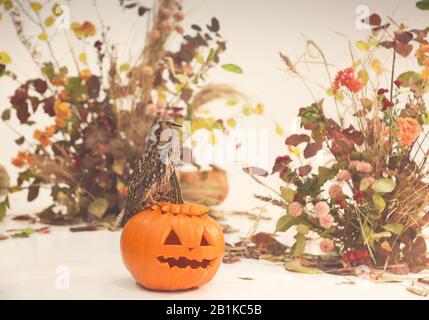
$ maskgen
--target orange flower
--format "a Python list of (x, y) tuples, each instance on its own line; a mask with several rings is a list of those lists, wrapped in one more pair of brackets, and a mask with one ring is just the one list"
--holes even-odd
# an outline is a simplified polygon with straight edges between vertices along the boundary
[(27, 153), (28, 152), (20, 151), (17, 156), (17, 157), (12, 159), (12, 164), (17, 167), (19, 168), (23, 168), (25, 166), (32, 167), (34, 163), (34, 156)]
[(421, 73), (421, 77), (426, 80), (429, 80), (429, 67), (425, 68), (424, 68)]
[(401, 143), (405, 146), (409, 146), (412, 145), (422, 131), (421, 127), (417, 120), (416, 120), (412, 118), (408, 118), (400, 117), (397, 121), (398, 126), (399, 130), (399, 139)]
[(44, 147), (48, 146), (52, 144), (52, 142), (50, 139), (50, 138), (46, 132), (43, 132), (39, 130), (35, 130), (33, 136), (36, 140), (38, 140), (40, 144)]
[(54, 133), (55, 135), (56, 130), (56, 126), (54, 125), (50, 125), (52, 126), (49, 126), (45, 128), (45, 132), (49, 137), (53, 135)]
[(56, 126), (60, 128), (65, 128), (66, 126), (66, 125), (65, 121), (57, 117), (55, 120)]
[(55, 134), (56, 130), (56, 126), (54, 125), (52, 125), (45, 128), (45, 131), (35, 130), (34, 134), (33, 135), (34, 138), (39, 141), (40, 144), (45, 147), (51, 145), (52, 143), (53, 142), (49, 139)]
[(89, 69), (85, 69), (81, 70), (79, 75), (82, 80), (86, 80), (90, 78), (92, 75)]
[(339, 91), (340, 87), (346, 87), (350, 92), (355, 93), (359, 92), (363, 87), (363, 83), (358, 79), (355, 77), (354, 72), (355, 71), (353, 67), (350, 67), (345, 69), (338, 72), (334, 82), (332, 85), (332, 89), (334, 94), (335, 94)]
[(72, 29), (75, 34), (78, 38), (94, 36), (96, 33), (96, 29), (94, 25), (90, 22), (89, 21), (85, 21), (85, 22), (81, 24), (77, 23), (72, 23)]
[(68, 120), (72, 117), (71, 109), (70, 108), (70, 104), (66, 102), (62, 102), (58, 100), (57, 100), (54, 105), (54, 110), (57, 118)]
[(20, 168), (24, 167), (26, 163), (26, 152), (20, 151), (17, 156), (17, 157), (12, 159), (12, 164), (17, 167)]

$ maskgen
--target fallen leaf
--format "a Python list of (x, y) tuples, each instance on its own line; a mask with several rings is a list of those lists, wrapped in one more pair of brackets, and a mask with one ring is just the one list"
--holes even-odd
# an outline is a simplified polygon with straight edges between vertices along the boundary
[(284, 267), (285, 267), (286, 270), (293, 272), (309, 274), (320, 274), (324, 273), (320, 270), (315, 268), (311, 268), (302, 266), (299, 260), (292, 260), (294, 261), (287, 262)]
[(73, 232), (80, 232), (91, 231), (95, 231), (99, 230), (98, 226), (90, 225), (89, 226), (73, 227), (70, 228), (70, 231)]
[(407, 288), (407, 292), (408, 291), (412, 293), (419, 296), (426, 297), (429, 295), (429, 290), (425, 288), (418, 286), (414, 285), (412, 286)]

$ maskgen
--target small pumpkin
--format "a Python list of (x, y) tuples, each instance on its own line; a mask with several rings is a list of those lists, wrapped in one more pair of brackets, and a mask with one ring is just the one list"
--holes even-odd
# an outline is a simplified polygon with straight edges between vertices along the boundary
[(196, 204), (175, 204), (167, 202), (162, 202), (135, 215), (126, 223), (121, 236), (121, 251), (124, 264), (138, 283), (148, 289), (169, 291), (182, 290), (201, 286), (211, 280), (219, 268), (223, 258), (225, 245), (222, 231), (217, 222), (206, 214), (210, 208)]

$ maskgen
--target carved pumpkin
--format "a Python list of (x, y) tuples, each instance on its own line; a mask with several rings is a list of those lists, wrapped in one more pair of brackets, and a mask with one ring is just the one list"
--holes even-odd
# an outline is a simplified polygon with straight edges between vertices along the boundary
[(205, 214), (210, 209), (204, 206), (195, 204), (176, 204), (163, 202), (133, 216), (126, 224), (121, 236), (121, 251), (124, 263), (136, 281), (143, 286), (149, 289), (170, 291), (187, 289), (201, 286), (211, 280), (220, 266), (224, 253), (224, 240), (222, 231), (216, 221)]

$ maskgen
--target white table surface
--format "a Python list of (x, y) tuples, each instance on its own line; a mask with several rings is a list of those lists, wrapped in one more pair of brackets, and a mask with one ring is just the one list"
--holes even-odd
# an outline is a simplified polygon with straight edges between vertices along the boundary
[[(412, 280), (394, 284), (380, 284), (353, 277), (345, 277), (325, 274), (319, 275), (310, 275), (287, 272), (282, 265), (266, 261), (246, 260), (232, 264), (222, 264), (218, 273), (212, 281), (199, 289), (173, 293), (155, 292), (144, 289), (136, 284), (122, 263), (119, 248), (120, 232), (102, 231), (71, 233), (67, 227), (51, 227), (51, 234), (33, 234), (30, 238), (18, 239), (9, 239), (0, 241), (0, 299), (428, 299), (413, 294), (405, 290)], [(247, 232), (253, 222), (247, 218), (234, 216), (227, 220), (233, 225), (241, 225), (240, 233), (226, 235), (226, 241), (235, 241)], [(28, 222), (11, 221), (11, 214), (0, 225), (0, 234), (7, 234), (6, 229), (29, 226)], [(57, 287), (58, 273), (64, 265), (69, 271), (69, 289)], [(259, 230), (272, 231), (274, 220), (263, 222)], [(356, 281), (355, 285), (342, 283), (350, 280)], [(254, 280), (243, 280), (239, 277), (250, 277)], [(287, 242), (287, 238), (278, 238)]]

